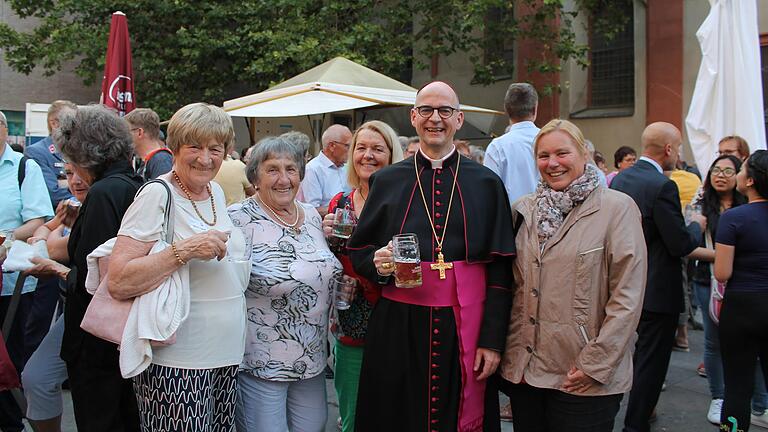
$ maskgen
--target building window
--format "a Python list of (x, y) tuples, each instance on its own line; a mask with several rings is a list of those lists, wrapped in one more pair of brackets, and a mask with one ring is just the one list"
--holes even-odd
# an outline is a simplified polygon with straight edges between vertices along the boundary
[(510, 79), (512, 75), (514, 64), (514, 39), (510, 37), (505, 37), (506, 33), (500, 30), (506, 27), (513, 18), (513, 10), (514, 4), (512, 1), (508, 7), (493, 7), (488, 10), (485, 21), (486, 25), (485, 33), (484, 64), (490, 68), (491, 74), (495, 80)]
[(633, 7), (632, 2), (627, 2), (626, 13), (630, 17), (623, 29), (611, 38), (590, 29), (589, 103), (589, 108), (633, 108), (635, 87), (634, 82), (634, 30)]
[(760, 37), (760, 47), (761, 69), (763, 92), (764, 120), (766, 127), (766, 136), (768, 136), (768, 34), (762, 34)]

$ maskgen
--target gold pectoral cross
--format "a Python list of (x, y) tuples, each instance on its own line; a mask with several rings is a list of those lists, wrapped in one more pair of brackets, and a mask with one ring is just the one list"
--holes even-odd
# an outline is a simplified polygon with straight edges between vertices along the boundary
[(446, 279), (445, 270), (454, 268), (452, 263), (446, 263), (443, 256), (442, 252), (438, 252), (437, 258), (437, 262), (430, 265), (431, 270), (439, 270), (439, 278), (442, 280)]

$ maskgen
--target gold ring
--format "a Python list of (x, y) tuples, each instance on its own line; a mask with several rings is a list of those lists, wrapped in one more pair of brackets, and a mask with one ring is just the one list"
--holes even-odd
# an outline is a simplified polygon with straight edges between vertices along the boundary
[(381, 264), (381, 265), (383, 269), (391, 269), (392, 267), (392, 263), (389, 262), (385, 262)]

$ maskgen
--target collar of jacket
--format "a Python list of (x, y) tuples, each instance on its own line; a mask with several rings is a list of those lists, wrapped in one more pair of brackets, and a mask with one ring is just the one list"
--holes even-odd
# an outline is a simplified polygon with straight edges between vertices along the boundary
[[(550, 249), (559, 242), (576, 222), (580, 219), (596, 212), (600, 210), (603, 194), (606, 188), (603, 186), (598, 186), (587, 198), (587, 199), (575, 208), (567, 215), (560, 228), (549, 240), (540, 254), (538, 249), (535, 255), (541, 257)], [(519, 214), (514, 217), (523, 217), (524, 221), (523, 225), (530, 231), (534, 228), (535, 220), (535, 194), (530, 194), (519, 201), (515, 207)]]

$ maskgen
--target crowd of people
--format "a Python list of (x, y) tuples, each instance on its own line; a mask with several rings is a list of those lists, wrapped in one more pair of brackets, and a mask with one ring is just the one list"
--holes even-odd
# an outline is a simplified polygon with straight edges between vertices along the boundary
[[(62, 386), (68, 382), (78, 431), (323, 431), (328, 421), (326, 378), (332, 374), (339, 405), (338, 428), (343, 431), (500, 431), (500, 420), (512, 421), (517, 431), (612, 431), (623, 395), (628, 394), (624, 431), (649, 431), (673, 349), (687, 349), (687, 312), (698, 306), (702, 314), (706, 348), (700, 373), (707, 375), (712, 400), (705, 417), (725, 431), (748, 431), (750, 424), (767, 425), (768, 303), (768, 227), (768, 154), (734, 135), (721, 139), (718, 154), (702, 179), (680, 161), (681, 132), (670, 123), (650, 123), (640, 138), (640, 152), (623, 145), (614, 153), (615, 172), (574, 123), (556, 118), (537, 128), (538, 94), (530, 84), (512, 83), (503, 99), (510, 126), (485, 149), (455, 138), (465, 121), (457, 93), (439, 80), (421, 87), (409, 116), (417, 137), (400, 137), (389, 124), (372, 119), (354, 129), (334, 124), (322, 133), (320, 154), (311, 159), (311, 138), (297, 131), (266, 138), (237, 153), (232, 120), (221, 108), (200, 102), (184, 106), (171, 117), (164, 134), (156, 112), (142, 107), (121, 118), (104, 106), (55, 101), (48, 112), (49, 137), (18, 152), (5, 143), (8, 123), (0, 112), (0, 226), (6, 240), (0, 252), (3, 261), (13, 240), (46, 246), (48, 256), (34, 256), (26, 272), (3, 271), (0, 317), (15, 307), (18, 312), (5, 341), (13, 365), (21, 374), (26, 413), (8, 391), (0, 393), (0, 430), (23, 431), (23, 417), (41, 432), (61, 431)], [(510, 399), (500, 411), (500, 392)]]

